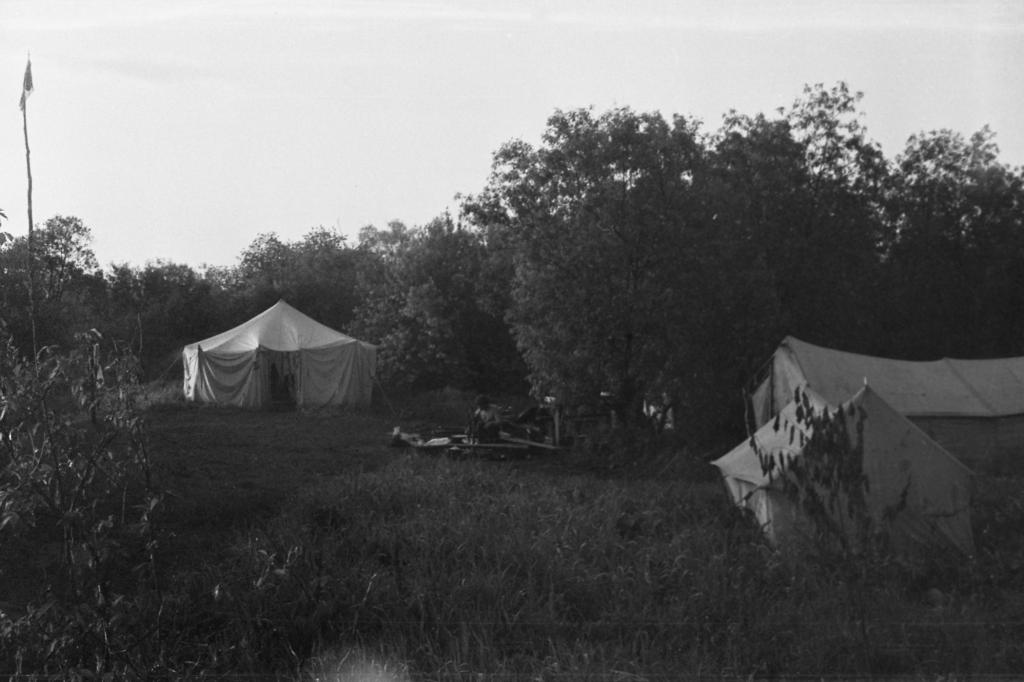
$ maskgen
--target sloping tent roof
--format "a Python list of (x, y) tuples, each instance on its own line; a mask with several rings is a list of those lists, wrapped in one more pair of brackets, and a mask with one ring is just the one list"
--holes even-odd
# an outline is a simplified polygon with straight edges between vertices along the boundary
[[(867, 504), (869, 513), (877, 524), (887, 523), (894, 546), (898, 550), (926, 546), (951, 546), (967, 554), (973, 553), (973, 540), (969, 516), (971, 471), (887, 403), (872, 387), (864, 386), (843, 406), (843, 418), (847, 420), (852, 441), (856, 430), (850, 408), (863, 417), (863, 471), (868, 480)], [(804, 442), (797, 431), (810, 438), (806, 424), (797, 418), (797, 403), (792, 401), (779, 413), (779, 429), (774, 423), (766, 424), (747, 440), (713, 463), (720, 470), (733, 501), (753, 512), (770, 538), (781, 543), (801, 528), (801, 514), (781, 491), (777, 475), (771, 476), (763, 469), (758, 452), (782, 462), (803, 456)], [(906, 488), (906, 506), (890, 521), (885, 520), (885, 509), (897, 506)], [(825, 399), (807, 390), (812, 408), (819, 412), (827, 407)]]
[(246, 407), (260, 407), (269, 400), (269, 373), (272, 366), (296, 379), (295, 398), (298, 405), (365, 404), (370, 402), (376, 358), (376, 347), (327, 327), (280, 300), (275, 305), (251, 319), (225, 332), (183, 347), (183, 359), (185, 367), (184, 390), (187, 399)]
[(247, 321), (227, 331), (209, 338), (186, 346), (185, 350), (201, 348), (204, 353), (218, 352), (223, 354), (250, 351), (259, 348), (282, 352), (288, 352), (356, 342), (371, 346), (320, 323), (296, 309), (283, 300), (279, 300), (276, 304)]
[(1024, 357), (981, 360), (942, 359), (929, 362), (916, 362), (881, 358), (835, 350), (814, 345), (788, 336), (774, 353), (769, 366), (769, 376), (751, 392), (756, 425), (767, 423), (780, 408), (791, 401), (797, 387), (807, 385), (830, 404), (837, 405), (858, 390), (865, 381), (899, 413), (911, 417), (997, 417), (1024, 414)]

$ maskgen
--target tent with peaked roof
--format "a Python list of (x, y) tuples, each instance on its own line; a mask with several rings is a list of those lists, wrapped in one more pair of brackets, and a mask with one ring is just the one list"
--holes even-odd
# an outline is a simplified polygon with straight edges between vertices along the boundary
[(282, 397), (300, 407), (335, 405), (366, 405), (370, 403), (376, 359), (376, 346), (342, 334), (316, 321), (281, 300), (249, 321), (213, 337), (185, 346), (182, 353), (184, 368), (184, 391), (186, 400), (252, 408), (268, 406), (274, 397)]
[(755, 428), (768, 423), (780, 409), (791, 401), (797, 387), (808, 386), (829, 404), (836, 405), (855, 393), (865, 381), (894, 409), (911, 420), (941, 445), (970, 466), (988, 470), (1024, 468), (1024, 357), (978, 360), (941, 359), (929, 362), (917, 362), (882, 358), (840, 351), (811, 344), (788, 336), (782, 341), (748, 393), (750, 408)]
[[(877, 526), (887, 532), (894, 550), (912, 552), (923, 547), (951, 547), (969, 555), (974, 552), (969, 512), (972, 475), (969, 469), (893, 408), (871, 386), (864, 386), (848, 402), (841, 404), (842, 418), (846, 420), (852, 452), (861, 452), (860, 470), (867, 479), (866, 504), (868, 513)], [(772, 458), (785, 469), (789, 461), (802, 457), (813, 433), (811, 424), (798, 413), (801, 401), (791, 401), (772, 422), (761, 427), (753, 436), (713, 463), (720, 471), (730, 495), (735, 503), (752, 511), (766, 533), (775, 542), (784, 544), (807, 528), (805, 518), (797, 506), (782, 490), (780, 472), (767, 473), (762, 458)], [(825, 409), (837, 409), (811, 391), (803, 391), (808, 399), (803, 404), (819, 414)], [(862, 418), (862, 448), (856, 450), (857, 421)]]

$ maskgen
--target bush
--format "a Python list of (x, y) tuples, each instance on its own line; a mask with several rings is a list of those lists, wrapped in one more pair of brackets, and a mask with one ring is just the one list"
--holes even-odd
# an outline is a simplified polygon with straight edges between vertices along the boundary
[(134, 667), (147, 609), (142, 605), (154, 584), (152, 559), (155, 545), (149, 518), (160, 500), (151, 489), (143, 423), (134, 406), (137, 395), (137, 364), (131, 355), (103, 355), (98, 334), (78, 337), (76, 347), (65, 353), (47, 347), (33, 361), (20, 358), (9, 340), (0, 351), (0, 541), (6, 551), (0, 565), (11, 600), (0, 614), (0, 651), (10, 667), (1, 672), (57, 672), (69, 674), (141, 672)]

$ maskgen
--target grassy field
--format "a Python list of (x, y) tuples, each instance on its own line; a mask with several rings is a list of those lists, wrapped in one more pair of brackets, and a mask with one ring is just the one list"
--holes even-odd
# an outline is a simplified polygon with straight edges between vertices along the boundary
[(276, 516), (298, 492), (325, 479), (380, 469), (400, 454), (387, 446), (390, 420), (368, 414), (337, 414), (306, 415), (290, 411), (262, 412), (208, 408), (184, 408), (153, 411), (147, 418), (158, 485), (168, 492), (168, 520), (197, 536), (228, 531)]
[(373, 412), (252, 412), (177, 405), (152, 406), (146, 415), (155, 483), (167, 493), (155, 517), (157, 588), (123, 596), (120, 628), (138, 632), (122, 648), (140, 674), (182, 677), (236, 675), (277, 679), (400, 680), (639, 680), (866, 675), (946, 680), (1024, 671), (1024, 511), (1016, 479), (980, 479), (974, 517), (979, 554), (972, 562), (938, 556), (915, 568), (887, 560), (839, 566), (825, 554), (789, 559), (768, 548), (755, 528), (731, 506), (708, 464), (679, 450), (631, 451), (628, 442), (593, 451), (509, 461), (448, 460), (388, 446), (392, 429), (459, 423), (467, 405), (459, 395), (437, 395), (398, 408)]

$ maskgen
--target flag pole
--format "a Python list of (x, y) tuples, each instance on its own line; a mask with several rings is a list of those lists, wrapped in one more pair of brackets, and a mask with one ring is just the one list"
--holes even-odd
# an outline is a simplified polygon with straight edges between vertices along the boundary
[(27, 205), (28, 227), (28, 237), (30, 248), (32, 244), (34, 226), (32, 204), (32, 191), (33, 187), (30, 158), (30, 150), (27, 123), (27, 104), (26, 99), (23, 94), (22, 105), (23, 123), (27, 176)]
[(34, 85), (31, 72), (31, 63), (29, 54), (26, 68), (20, 104), (23, 116), (23, 127), (25, 146), (27, 180), (28, 250), (27, 254), (29, 309), (29, 313), (32, 337), (33, 357), (37, 355), (38, 351), (36, 327), (36, 317), (34, 289), (34, 255), (33, 240), (34, 226), (32, 202), (32, 193), (33, 185), (30, 158), (30, 151), (27, 122), (27, 97), (34, 89)]

